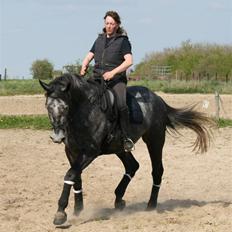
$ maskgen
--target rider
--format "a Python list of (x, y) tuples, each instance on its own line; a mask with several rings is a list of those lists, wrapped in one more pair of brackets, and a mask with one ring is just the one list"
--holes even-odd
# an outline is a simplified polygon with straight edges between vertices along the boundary
[(129, 41), (126, 33), (122, 27), (120, 27), (121, 22), (120, 17), (117, 12), (113, 11), (107, 11), (104, 17), (104, 25), (103, 32), (98, 36), (93, 45), (91, 49), (87, 54), (82, 63), (80, 75), (85, 75), (87, 70), (88, 66), (93, 58), (95, 62), (93, 73), (95, 78), (103, 78), (108, 86), (114, 90), (116, 94), (120, 120), (120, 124), (123, 136), (124, 149), (126, 152), (134, 150), (134, 145), (133, 141), (129, 138), (128, 133), (128, 129), (129, 117), (128, 108), (126, 102), (126, 86), (127, 82), (126, 71), (133, 63), (131, 48), (131, 45)]

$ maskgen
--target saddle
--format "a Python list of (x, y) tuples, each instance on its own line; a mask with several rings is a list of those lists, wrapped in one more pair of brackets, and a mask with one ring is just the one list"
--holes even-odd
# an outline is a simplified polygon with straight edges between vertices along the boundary
[(117, 117), (118, 114), (117, 109), (116, 94), (113, 90), (113, 89), (106, 88), (106, 89), (102, 96), (101, 101), (101, 107), (102, 111), (106, 113), (110, 121), (114, 121)]
[[(108, 120), (112, 122), (113, 123), (112, 130), (112, 132), (115, 128), (118, 121), (118, 116), (119, 114), (117, 104), (117, 100), (116, 94), (113, 89), (109, 88), (106, 84), (104, 80), (101, 78), (91, 78), (87, 81), (93, 84), (98, 84), (99, 86), (99, 94), (98, 92), (101, 110), (107, 115)], [(140, 106), (136, 99), (136, 97), (131, 93), (130, 93), (127, 88), (127, 93), (126, 98), (127, 104), (129, 111), (129, 121), (135, 124), (141, 124), (143, 121), (143, 114)]]
[(89, 78), (87, 81), (92, 84), (97, 85), (98, 85), (98, 99), (101, 110), (105, 113), (106, 113), (107, 117), (110, 121), (115, 121), (117, 118), (118, 114), (117, 109), (116, 96), (115, 92), (106, 85), (104, 80), (101, 78)]

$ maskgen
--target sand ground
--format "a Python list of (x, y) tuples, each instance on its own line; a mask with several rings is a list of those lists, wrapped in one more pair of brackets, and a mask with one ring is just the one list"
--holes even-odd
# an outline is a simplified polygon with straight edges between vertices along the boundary
[[(71, 193), (69, 205), (67, 209), (68, 219), (66, 227), (56, 228), (52, 223), (57, 207), (57, 203), (62, 187), (63, 177), (69, 166), (64, 153), (64, 146), (51, 143), (49, 136), (49, 131), (22, 130), (16, 129), (0, 130), (0, 231), (35, 232), (54, 232), (63, 230), (72, 232), (77, 231), (141, 231), (148, 232), (152, 231), (163, 232), (175, 231), (182, 232), (232, 232), (232, 142), (232, 128), (214, 130), (214, 140), (208, 152), (204, 154), (194, 154), (189, 146), (194, 142), (194, 133), (188, 130), (182, 129), (183, 137), (173, 137), (167, 134), (163, 155), (163, 159), (165, 171), (159, 197), (159, 203), (156, 211), (150, 212), (144, 211), (150, 194), (152, 182), (149, 156), (144, 143), (140, 140), (136, 145), (136, 149), (133, 153), (140, 164), (140, 168), (130, 184), (124, 198), (127, 202), (127, 206), (123, 212), (115, 212), (113, 208), (114, 198), (114, 191), (124, 172), (123, 166), (115, 155), (103, 156), (95, 160), (83, 173), (83, 185), (85, 209), (79, 217), (73, 217), (73, 197)], [(29, 96), (5, 97), (0, 97), (0, 114), (30, 114), (47, 113), (44, 109), (44, 98), (39, 95), (34, 97)], [(171, 105), (182, 106), (189, 102), (193, 97), (185, 95), (182, 100), (180, 95), (163, 95), (164, 99)], [(227, 95), (223, 100), (226, 113), (231, 119), (231, 96)], [(198, 97), (194, 96), (195, 100), (201, 102), (206, 99), (205, 95)]]
[[(13, 115), (24, 114), (28, 115), (33, 114), (47, 114), (45, 107), (45, 97), (42, 95), (35, 95), (31, 96), (23, 95), (19, 96), (4, 96), (0, 97), (0, 114), (4, 114), (8, 115), (15, 114)], [(170, 105), (176, 107), (181, 107), (195, 104), (197, 103), (196, 109), (206, 113), (212, 116), (216, 116), (217, 108), (214, 94), (174, 94), (156, 93), (159, 95)], [(220, 95), (220, 105), (219, 116), (225, 118), (232, 118), (232, 95)]]

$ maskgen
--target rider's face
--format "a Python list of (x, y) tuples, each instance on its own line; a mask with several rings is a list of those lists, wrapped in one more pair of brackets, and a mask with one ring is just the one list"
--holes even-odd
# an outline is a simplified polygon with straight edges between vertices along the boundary
[(117, 22), (110, 16), (107, 16), (105, 20), (105, 26), (106, 34), (109, 36), (111, 36), (116, 33), (117, 30), (119, 26)]

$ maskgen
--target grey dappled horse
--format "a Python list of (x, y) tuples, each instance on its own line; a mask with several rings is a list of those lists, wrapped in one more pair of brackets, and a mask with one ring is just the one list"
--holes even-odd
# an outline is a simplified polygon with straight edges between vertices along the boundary
[[(109, 113), (110, 106), (102, 108), (102, 103), (105, 99), (105, 96), (108, 91), (102, 91), (102, 86), (91, 81), (87, 81), (83, 78), (76, 75), (65, 74), (55, 79), (48, 84), (41, 81), (39, 82), (46, 92), (46, 105), (48, 113), (53, 129), (52, 140), (57, 143), (64, 142), (66, 155), (69, 161), (71, 167), (67, 172), (64, 178), (63, 190), (58, 203), (58, 209), (53, 223), (60, 226), (68, 219), (64, 209), (67, 208), (70, 191), (72, 187), (75, 195), (75, 201), (74, 212), (77, 216), (83, 208), (83, 201), (81, 173), (95, 158), (103, 154), (116, 154), (123, 164), (125, 168), (125, 173), (122, 178), (115, 191), (115, 208), (122, 209), (125, 207), (124, 194), (128, 185), (138, 169), (140, 165), (133, 156), (131, 152), (124, 152), (121, 135), (121, 131), (117, 121), (116, 113)], [(136, 143), (141, 136), (147, 146), (151, 160), (153, 184), (151, 188), (151, 195), (146, 208), (150, 210), (156, 208), (157, 204), (158, 193), (160, 188), (163, 171), (162, 156), (162, 151), (165, 140), (165, 133), (168, 128), (173, 132), (178, 126), (186, 127), (194, 131), (197, 136), (194, 146), (194, 148), (204, 153), (207, 149), (210, 136), (206, 125), (212, 120), (201, 113), (189, 108), (176, 109), (166, 104), (163, 99), (145, 87), (137, 86), (127, 88), (127, 101), (130, 113), (129, 136)]]

